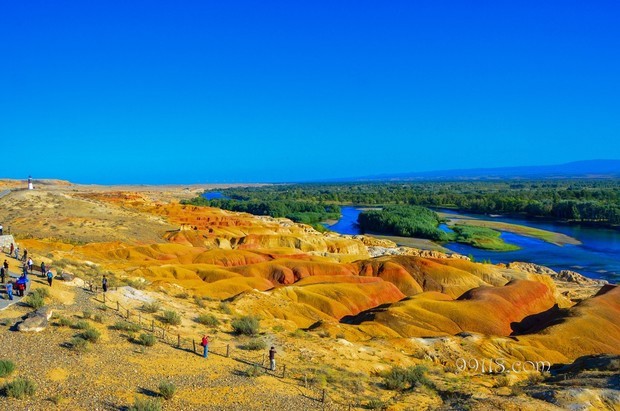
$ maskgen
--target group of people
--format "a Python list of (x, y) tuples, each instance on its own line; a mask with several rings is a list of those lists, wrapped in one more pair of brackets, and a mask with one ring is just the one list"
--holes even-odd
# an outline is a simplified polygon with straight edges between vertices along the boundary
[[(27, 275), (32, 272), (34, 264), (32, 258), (29, 258), (27, 250), (24, 250), (21, 260), (23, 262), (22, 267), (22, 272), (19, 278), (15, 280), (11, 280), (7, 258), (0, 267), (0, 283), (5, 284), (8, 300), (13, 300), (14, 295), (23, 297), (29, 280)], [(49, 285), (51, 288), (54, 276), (52, 271), (50, 271), (43, 261), (40, 266), (41, 270), (41, 275), (46, 278)], [(11, 242), (10, 247), (9, 256), (13, 256), (19, 260), (19, 246), (17, 247)]]

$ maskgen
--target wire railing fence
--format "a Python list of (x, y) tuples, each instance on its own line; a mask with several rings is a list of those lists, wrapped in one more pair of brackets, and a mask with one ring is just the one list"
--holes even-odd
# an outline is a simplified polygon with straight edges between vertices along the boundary
[[(254, 355), (247, 351), (235, 348), (229, 343), (219, 343), (210, 341), (208, 345), (208, 353), (232, 359), (253, 369), (249, 371), (262, 375), (269, 375), (297, 388), (300, 395), (317, 403), (317, 409), (327, 410), (355, 410), (364, 408), (361, 400), (357, 398), (346, 401), (335, 398), (326, 388), (313, 384), (317, 377), (304, 369), (296, 369), (291, 363), (277, 359), (277, 370), (271, 370), (269, 357), (266, 353)], [(85, 283), (85, 289), (93, 293), (93, 299), (114, 312), (124, 321), (139, 326), (140, 330), (150, 333), (161, 342), (174, 348), (202, 356), (204, 348), (200, 345), (201, 340), (186, 337), (174, 332), (169, 325), (156, 319), (151, 314), (139, 309), (124, 306), (120, 301), (112, 298), (100, 287), (91, 282)], [(107, 291), (115, 291), (117, 287), (109, 287)]]

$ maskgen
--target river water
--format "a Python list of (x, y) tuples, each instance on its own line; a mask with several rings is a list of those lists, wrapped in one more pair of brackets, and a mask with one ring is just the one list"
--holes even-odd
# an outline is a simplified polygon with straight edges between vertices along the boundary
[[(439, 210), (457, 217), (471, 217), (481, 219), (522, 225), (565, 234), (580, 241), (581, 245), (569, 245), (559, 246), (538, 239), (507, 232), (502, 232), (501, 237), (504, 241), (519, 246), (520, 250), (504, 252), (482, 250), (468, 245), (457, 243), (442, 244), (445, 248), (463, 255), (471, 255), (477, 260), (489, 260), (494, 263), (518, 261), (529, 262), (546, 266), (558, 271), (565, 269), (576, 271), (591, 278), (604, 279), (616, 284), (620, 279), (620, 231), (616, 230), (549, 222), (543, 222), (521, 219), (462, 214), (449, 210)], [(357, 224), (357, 218), (362, 210), (358, 207), (348, 206), (341, 207), (342, 217), (336, 224), (328, 226), (330, 230), (344, 234), (361, 234), (360, 228)]]

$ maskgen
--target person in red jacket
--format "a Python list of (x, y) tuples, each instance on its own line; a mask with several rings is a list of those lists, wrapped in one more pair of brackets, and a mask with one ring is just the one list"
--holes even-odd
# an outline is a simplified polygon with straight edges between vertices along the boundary
[(209, 337), (206, 335), (205, 334), (202, 338), (201, 344), (203, 347), (203, 356), (204, 358), (208, 358), (208, 351)]

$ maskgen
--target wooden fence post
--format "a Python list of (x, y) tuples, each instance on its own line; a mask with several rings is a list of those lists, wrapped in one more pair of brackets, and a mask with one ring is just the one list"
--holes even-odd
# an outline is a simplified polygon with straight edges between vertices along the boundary
[(325, 389), (322, 389), (322, 395), (321, 402), (324, 403), (325, 403), (326, 396), (326, 392)]
[(196, 353), (196, 345), (195, 340), (192, 340), (193, 346), (193, 352)]
[(229, 357), (230, 350), (230, 346), (231, 345), (227, 344), (226, 349), (226, 357)]
[(151, 327), (151, 332), (154, 333), (154, 320), (152, 320)]
[(127, 310), (127, 317), (128, 321), (130, 317), (130, 312), (128, 308)]
[(179, 333), (178, 335), (178, 339), (177, 343), (178, 341), (177, 347), (180, 348), (181, 346), (181, 337)]
[(282, 378), (285, 378), (286, 370), (286, 365), (283, 365), (283, 369)]

